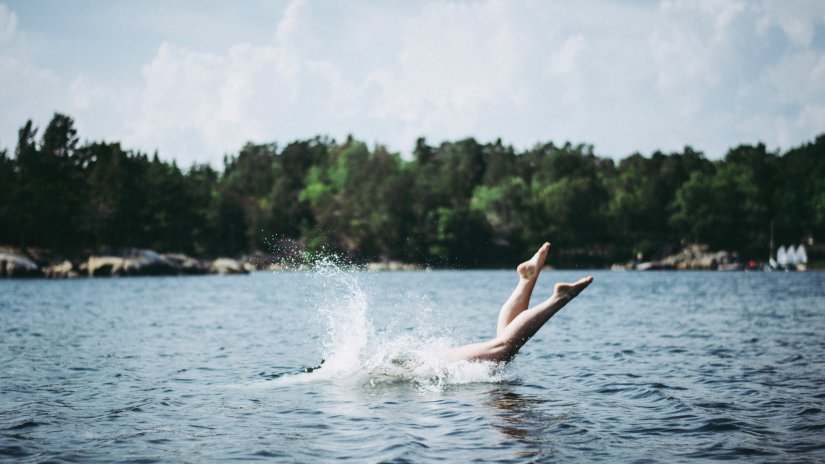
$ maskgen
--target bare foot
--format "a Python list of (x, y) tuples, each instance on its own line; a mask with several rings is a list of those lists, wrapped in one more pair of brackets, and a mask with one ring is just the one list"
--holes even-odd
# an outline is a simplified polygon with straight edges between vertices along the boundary
[(593, 280), (592, 275), (587, 277), (583, 278), (574, 283), (557, 283), (554, 288), (554, 293), (550, 299), (565, 304), (574, 298), (590, 284)]
[(521, 279), (526, 280), (530, 280), (537, 277), (544, 263), (551, 244), (549, 242), (545, 242), (531, 259), (518, 265), (517, 271)]

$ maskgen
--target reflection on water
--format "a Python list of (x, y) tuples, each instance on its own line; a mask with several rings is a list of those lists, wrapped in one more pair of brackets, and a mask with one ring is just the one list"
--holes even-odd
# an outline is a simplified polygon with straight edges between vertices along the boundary
[[(489, 390), (489, 400), (484, 404), (494, 410), (495, 421), (490, 425), (509, 439), (515, 440), (524, 446), (518, 448), (517, 456), (523, 458), (553, 457), (555, 436), (553, 432), (561, 427), (565, 427), (569, 422), (569, 417), (566, 413), (552, 414), (544, 411), (549, 400), (533, 395), (518, 393), (505, 384)], [(564, 406), (558, 405), (558, 411), (564, 411)]]

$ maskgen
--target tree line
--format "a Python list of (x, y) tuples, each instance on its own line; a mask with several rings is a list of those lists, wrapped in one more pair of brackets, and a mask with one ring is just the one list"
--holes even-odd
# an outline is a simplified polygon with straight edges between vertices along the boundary
[(0, 152), (0, 244), (45, 248), (68, 256), (115, 248), (137, 247), (202, 256), (235, 256), (260, 250), (267, 251), (284, 238), (299, 243), (309, 251), (335, 252), (355, 260), (391, 259), (437, 266), (471, 267), (509, 265), (531, 254), (539, 243), (549, 239), (555, 244), (554, 262), (562, 266), (599, 266), (630, 259), (640, 252), (652, 259), (677, 250), (685, 243), (703, 243), (761, 261), (767, 259), (771, 229), (778, 244), (825, 237), (825, 135), (781, 154), (769, 151), (761, 144), (732, 147), (723, 159), (714, 162), (690, 147), (673, 153), (634, 154), (617, 162), (594, 154), (592, 145), (543, 143), (520, 152), (498, 140), (483, 144), (471, 138), (432, 145), (420, 137), (408, 161), (380, 145), (372, 147), (349, 136), (342, 144), (324, 136), (284, 145), (247, 143), (238, 153), (225, 157), (222, 172), (201, 164), (183, 170), (175, 164), (111, 142), (80, 143), (72, 118), (56, 113), (40, 136), (30, 120), (21, 128), (14, 153)]

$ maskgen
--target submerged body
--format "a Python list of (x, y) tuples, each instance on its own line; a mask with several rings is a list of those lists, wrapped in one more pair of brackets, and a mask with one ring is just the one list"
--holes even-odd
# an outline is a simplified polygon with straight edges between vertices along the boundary
[(530, 298), (550, 247), (550, 243), (544, 243), (530, 260), (520, 264), (517, 268), (519, 282), (511, 295), (501, 308), (498, 319), (495, 337), (489, 341), (465, 345), (454, 349), (447, 354), (447, 361), (453, 362), (462, 361), (481, 361), (504, 362), (510, 361), (524, 344), (556, 313), (580, 293), (593, 281), (593, 277), (585, 277), (573, 283), (557, 283), (551, 297), (534, 307), (528, 309)]

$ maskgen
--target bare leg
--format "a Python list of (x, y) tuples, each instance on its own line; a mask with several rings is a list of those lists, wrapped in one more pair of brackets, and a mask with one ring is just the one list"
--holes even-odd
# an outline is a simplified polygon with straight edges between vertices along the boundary
[(525, 343), (556, 313), (574, 298), (592, 282), (592, 277), (585, 277), (574, 283), (559, 283), (555, 285), (554, 293), (549, 299), (530, 309), (523, 311), (512, 320), (495, 339), (485, 342), (467, 345), (456, 348), (447, 355), (448, 361), (484, 361), (505, 362), (511, 360)]
[(517, 268), (517, 272), (519, 276), (519, 282), (514, 290), (502, 307), (499, 314), (496, 332), (496, 336), (499, 336), (507, 325), (517, 316), (523, 311), (528, 308), (530, 298), (539, 274), (544, 263), (551, 244), (546, 242), (534, 255), (530, 260), (520, 264)]

